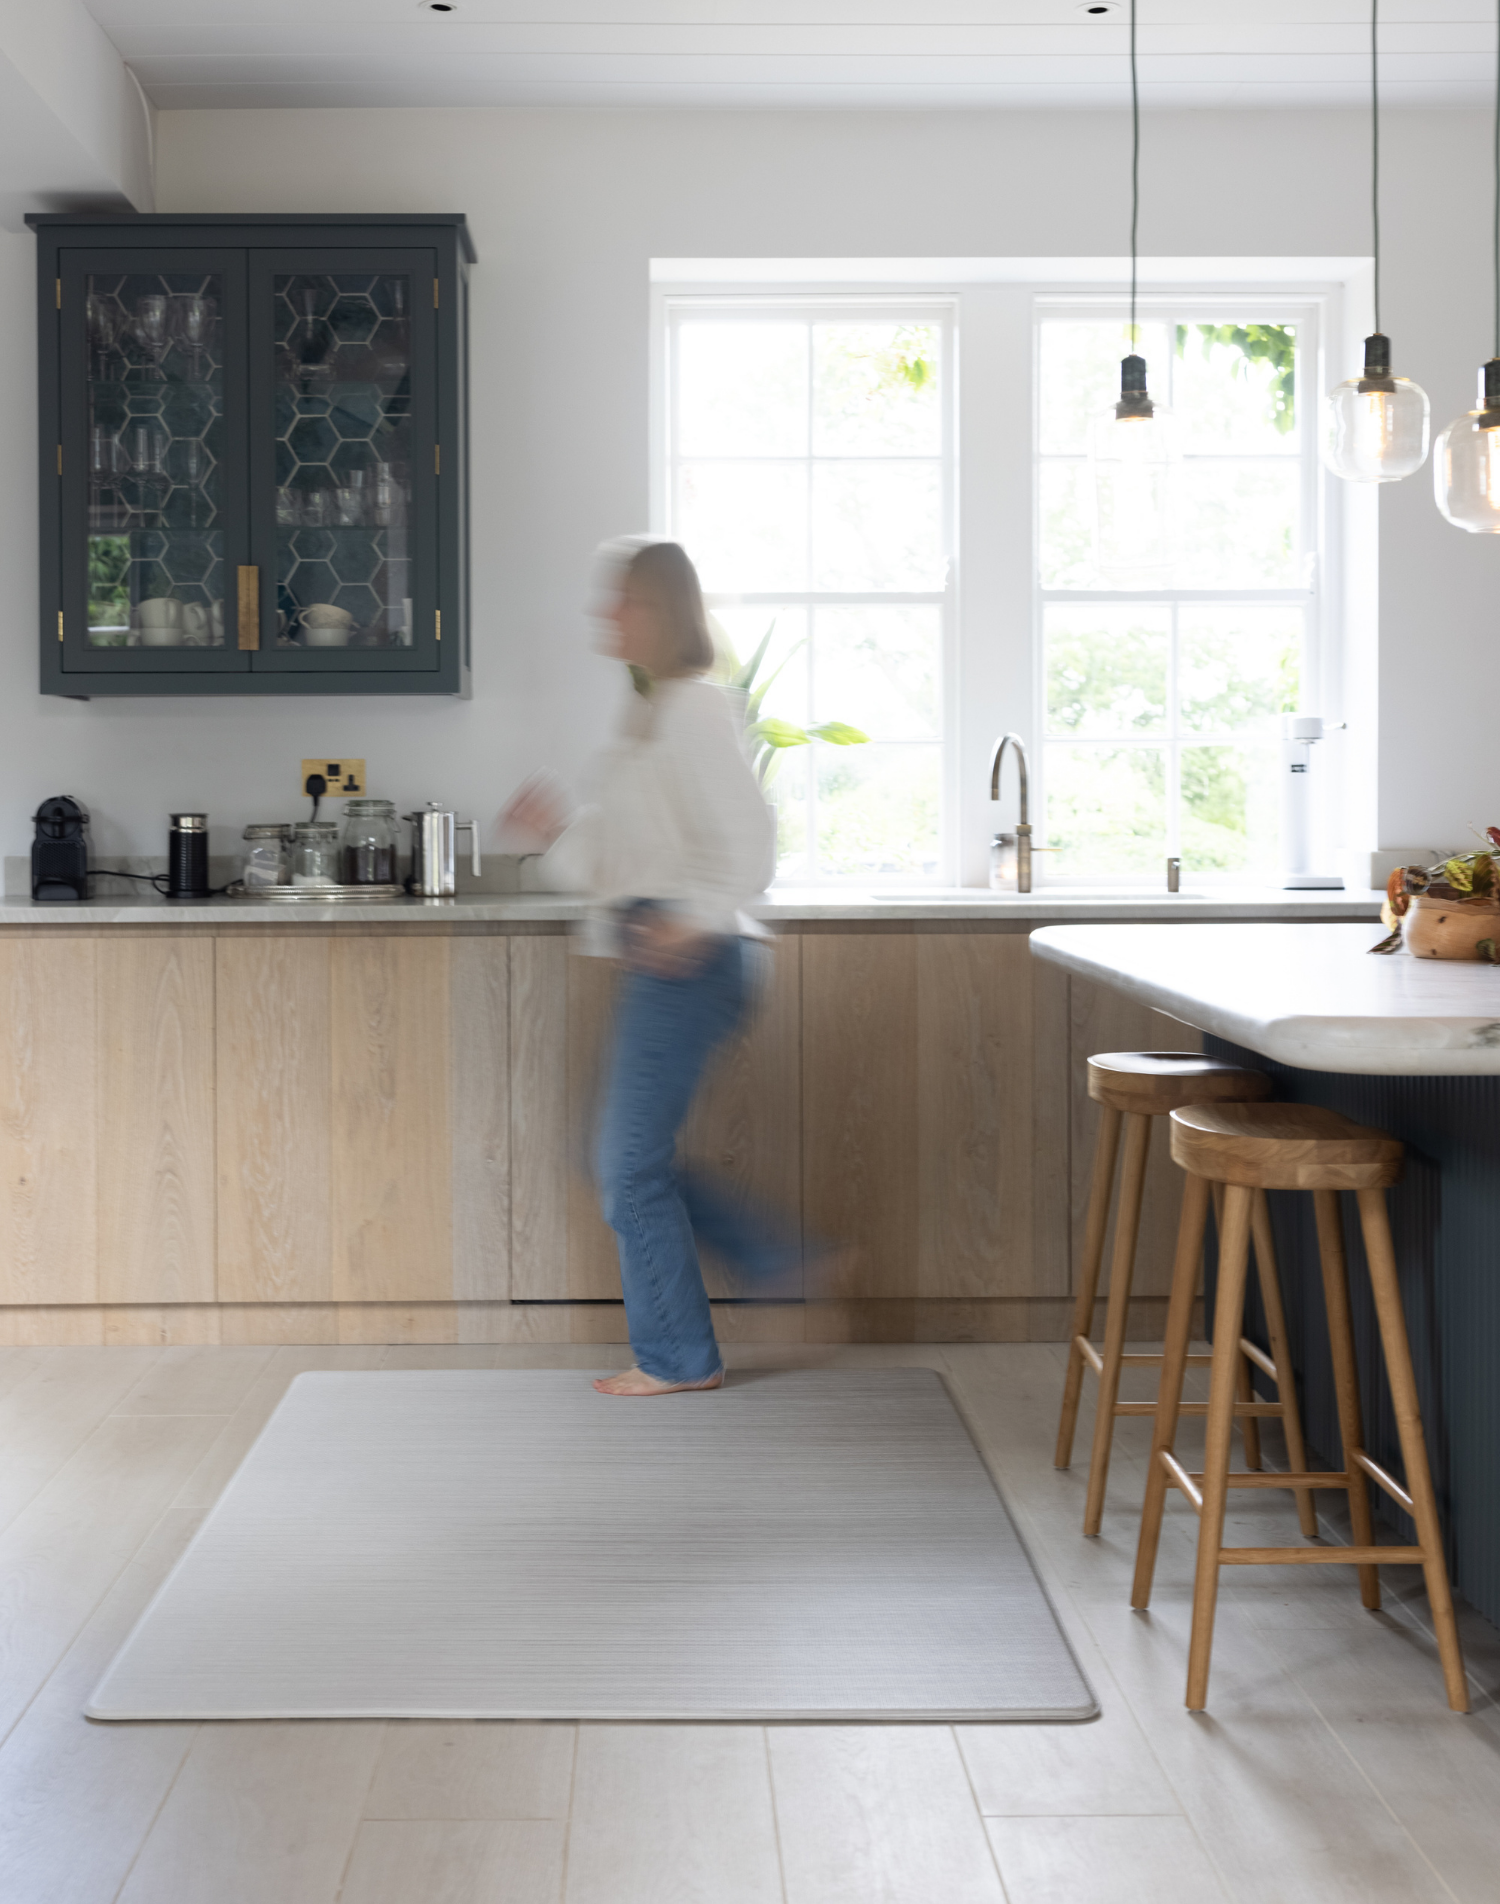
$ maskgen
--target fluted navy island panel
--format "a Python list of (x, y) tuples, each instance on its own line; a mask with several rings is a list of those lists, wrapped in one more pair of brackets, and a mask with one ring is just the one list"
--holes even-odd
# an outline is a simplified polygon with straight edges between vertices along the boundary
[[(1500, 1624), (1500, 1183), (1500, 1076), (1375, 1076), (1326, 1073), (1293, 1068), (1211, 1035), (1206, 1050), (1273, 1073), (1278, 1098), (1325, 1106), (1397, 1136), (1407, 1147), (1406, 1175), (1389, 1197), (1406, 1319), (1454, 1586), (1469, 1602)], [(1270, 1203), (1285, 1292), (1291, 1348), (1310, 1444), (1335, 1467), (1340, 1443), (1310, 1196), (1271, 1192)], [(1375, 1318), (1353, 1198), (1344, 1197), (1353, 1317), (1369, 1452), (1395, 1474), (1402, 1472), (1395, 1422), (1379, 1352)], [(1379, 1490), (1371, 1490), (1378, 1515), (1406, 1541), (1416, 1537), (1409, 1519)]]

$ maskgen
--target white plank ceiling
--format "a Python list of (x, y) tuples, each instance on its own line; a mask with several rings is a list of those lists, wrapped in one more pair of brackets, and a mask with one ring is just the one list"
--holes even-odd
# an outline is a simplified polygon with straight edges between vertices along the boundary
[[(453, 11), (441, 15), (412, 0), (85, 0), (161, 108), (486, 105), (494, 104), (933, 108), (1121, 106), (1128, 100), (1126, 6), (1103, 0), (453, 0)], [(1368, 98), (1368, 0), (1140, 0), (1139, 49), (1144, 100), (1156, 107), (1360, 106)], [(1383, 0), (1381, 33), (1383, 97), (1393, 105), (1484, 104), (1493, 97), (1496, 33), (1494, 0)]]

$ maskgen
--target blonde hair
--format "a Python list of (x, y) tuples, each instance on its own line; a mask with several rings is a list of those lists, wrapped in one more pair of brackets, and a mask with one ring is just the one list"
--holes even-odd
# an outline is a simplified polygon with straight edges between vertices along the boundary
[(649, 597), (659, 613), (662, 640), (662, 676), (666, 678), (703, 672), (712, 666), (715, 654), (697, 572), (680, 544), (668, 541), (652, 541), (636, 547), (619, 574), (619, 587), (638, 590)]

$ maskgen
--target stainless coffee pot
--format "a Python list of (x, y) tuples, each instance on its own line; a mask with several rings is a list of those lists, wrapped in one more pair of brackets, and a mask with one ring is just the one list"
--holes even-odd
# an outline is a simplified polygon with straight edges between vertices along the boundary
[(412, 866), (407, 888), (415, 895), (439, 897), (455, 895), (456, 889), (456, 834), (466, 828), (470, 833), (470, 869), (477, 880), (482, 872), (477, 822), (457, 819), (453, 811), (446, 809), (438, 802), (429, 802), (424, 808), (402, 817), (413, 825)]

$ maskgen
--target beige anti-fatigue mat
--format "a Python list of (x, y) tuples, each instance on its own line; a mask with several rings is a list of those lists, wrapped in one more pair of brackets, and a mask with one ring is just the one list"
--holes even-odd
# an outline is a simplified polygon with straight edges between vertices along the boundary
[(295, 1381), (234, 1479), (104, 1677), (87, 1711), (104, 1720), (318, 1717), (1067, 1720), (1092, 1718), (1097, 1708), (1008, 1515), (938, 1375), (927, 1370), (741, 1372), (717, 1392), (644, 1400), (599, 1397), (582, 1371), (434, 1371), (304, 1374)]

